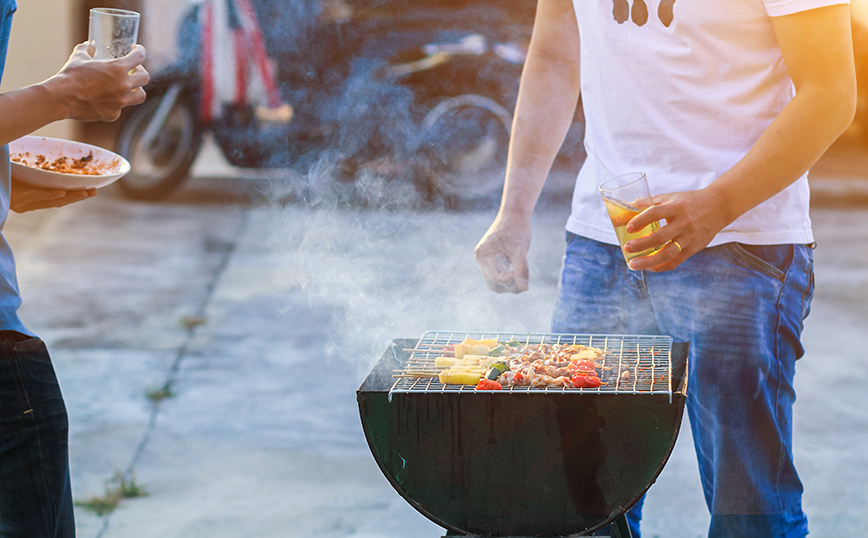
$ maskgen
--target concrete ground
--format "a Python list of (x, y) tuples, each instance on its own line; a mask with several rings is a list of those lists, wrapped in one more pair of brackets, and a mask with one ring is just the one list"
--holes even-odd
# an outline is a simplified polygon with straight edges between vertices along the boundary
[[(165, 203), (124, 201), (111, 187), (95, 199), (63, 209), (12, 216), (5, 232), (16, 251), (24, 302), (20, 315), (50, 345), (70, 413), (73, 492), (79, 504), (104, 495), (117, 471), (145, 489), (147, 496), (123, 500), (115, 511), (100, 516), (81, 506), (75, 508), (79, 535), (84, 538), (256, 538), (313, 537), (321, 538), (440, 537), (443, 531), (413, 510), (388, 484), (371, 457), (359, 423), (354, 391), (393, 338), (419, 336), (428, 329), (496, 328), (507, 331), (547, 331), (559, 272), (568, 196), (552, 188), (534, 222), (530, 292), (517, 296), (492, 294), (485, 286), (472, 259), (473, 246), (492, 220), (494, 209), (454, 212), (394, 208), (381, 210), (336, 204), (326, 196), (312, 204), (269, 202), (288, 189), (278, 176), (242, 174), (206, 161), (197, 164), (197, 176)], [(804, 338), (807, 354), (798, 364), (794, 453), (805, 485), (805, 503), (814, 537), (859, 536), (868, 525), (868, 453), (868, 395), (868, 331), (868, 211), (860, 203), (868, 183), (868, 155), (850, 138), (835, 147), (816, 168), (814, 220), (819, 247), (816, 251), (817, 290)], [(644, 537), (703, 537), (708, 524), (688, 428), (684, 428), (671, 459), (647, 500)]]

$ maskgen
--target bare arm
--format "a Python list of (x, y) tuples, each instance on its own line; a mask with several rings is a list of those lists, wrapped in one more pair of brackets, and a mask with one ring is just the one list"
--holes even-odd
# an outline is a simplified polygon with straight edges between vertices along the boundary
[(476, 259), (490, 288), (499, 292), (522, 292), (528, 288), (527, 252), (530, 244), (530, 222), (533, 211), (553, 162), (571, 124), (579, 94), (579, 33), (571, 0), (539, 0), (527, 59), (523, 71), (513, 123), (503, 196), (497, 218), (475, 248)]
[(848, 5), (835, 5), (771, 19), (772, 24), (788, 71), (796, 87), (796, 96), (774, 120), (742, 160), (705, 189), (662, 196), (655, 199), (656, 204), (632, 220), (627, 229), (638, 230), (655, 220), (666, 219), (667, 225), (648, 237), (628, 242), (626, 249), (635, 252), (662, 245), (670, 240), (677, 241), (684, 250), (670, 244), (652, 256), (631, 261), (631, 267), (637, 270), (663, 271), (675, 268), (690, 256), (706, 247), (717, 233), (747, 211), (780, 192), (795, 181), (816, 162), (852, 121), (855, 113), (856, 93), (855, 74)]
[[(141, 103), (145, 98), (143, 87), (150, 78), (142, 64), (145, 58), (145, 49), (138, 44), (126, 57), (115, 60), (92, 60), (85, 43), (76, 46), (67, 62), (57, 74), (46, 81), (0, 95), (0, 145), (4, 145), (52, 122), (68, 118), (86, 121), (112, 121), (118, 118), (124, 107)], [(95, 190), (70, 191), (36, 188), (20, 182), (13, 177), (10, 208), (17, 212), (61, 206), (88, 198), (96, 194)]]
[(145, 59), (145, 49), (138, 44), (128, 56), (115, 60), (93, 60), (88, 53), (86, 44), (79, 44), (73, 51), (67, 62), (56, 75), (40, 83), (0, 95), (0, 146), (55, 121), (65, 119), (113, 121), (119, 117), (123, 107), (144, 102), (145, 94), (141, 87), (148, 83), (149, 75), (141, 65)]

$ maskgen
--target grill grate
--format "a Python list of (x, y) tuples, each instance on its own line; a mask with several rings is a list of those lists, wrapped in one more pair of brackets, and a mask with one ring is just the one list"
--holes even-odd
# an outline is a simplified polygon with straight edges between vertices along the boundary
[[(490, 394), (521, 393), (578, 393), (665, 394), (672, 395), (671, 338), (664, 336), (558, 334), (439, 331), (429, 331), (419, 340), (402, 370), (395, 373), (397, 378), (389, 393), (483, 393)], [(516, 340), (526, 345), (545, 344), (583, 345), (604, 350), (604, 358), (597, 362), (602, 364), (602, 369), (598, 369), (603, 385), (597, 388), (533, 387), (528, 386), (505, 388), (501, 391), (476, 391), (472, 385), (446, 385), (439, 382), (434, 364), (435, 358), (442, 356), (444, 346), (461, 343), (465, 338), (480, 340), (494, 338), (501, 342)]]

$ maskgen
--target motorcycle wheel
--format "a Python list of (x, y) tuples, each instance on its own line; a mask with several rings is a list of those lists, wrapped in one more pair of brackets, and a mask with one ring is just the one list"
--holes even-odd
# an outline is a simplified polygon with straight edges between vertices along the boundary
[(493, 99), (479, 95), (470, 94), (447, 98), (441, 101), (428, 112), (422, 122), (423, 138), (428, 155), (428, 179), (431, 187), (448, 201), (471, 201), (493, 197), (503, 186), (506, 161), (512, 118), (508, 110)]
[(118, 152), (131, 163), (131, 172), (119, 180), (120, 189), (124, 195), (134, 199), (151, 200), (162, 199), (179, 187), (186, 177), (202, 146), (203, 134), (191, 99), (180, 95), (169, 112), (162, 127), (150, 143), (146, 145), (141, 139), (163, 99), (154, 95), (134, 110), (121, 129), (117, 145)]

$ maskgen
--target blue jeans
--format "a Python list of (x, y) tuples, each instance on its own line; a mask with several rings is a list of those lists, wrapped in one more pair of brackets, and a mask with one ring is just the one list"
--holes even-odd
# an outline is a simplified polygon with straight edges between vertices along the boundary
[(73, 508), (68, 465), (68, 421), (65, 407), (50, 357), (41, 339), (9, 331), (0, 331), (0, 538), (70, 538), (75, 536)]
[[(793, 463), (792, 442), (792, 408), (795, 398), (794, 385), (795, 361), (804, 354), (800, 336), (814, 290), (812, 250), (804, 245), (751, 246), (734, 243), (708, 248), (688, 259), (674, 271), (659, 273), (629, 271), (619, 247), (568, 234), (565, 261), (552, 323), (553, 332), (648, 334), (664, 334), (690, 343), (687, 407), (706, 501), (711, 515), (709, 538), (805, 537), (808, 523), (801, 506), (802, 486)], [(641, 503), (627, 514), (634, 537), (638, 537)]]

